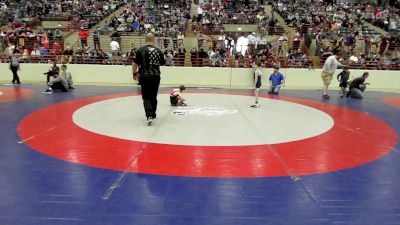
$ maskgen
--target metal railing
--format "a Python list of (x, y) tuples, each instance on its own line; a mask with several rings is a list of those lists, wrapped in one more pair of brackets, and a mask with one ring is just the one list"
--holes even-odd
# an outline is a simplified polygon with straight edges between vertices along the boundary
[[(48, 55), (42, 56), (16, 55), (19, 59), (21, 63), (47, 63), (51, 60), (63, 64), (87, 64), (110, 65), (132, 65), (133, 57), (123, 55), (121, 56), (113, 56), (107, 53), (106, 55), (95, 57), (87, 55)], [(254, 58), (250, 57), (239, 57), (235, 58), (231, 56), (217, 60), (211, 60), (208, 58), (203, 58), (187, 54), (184, 56), (180, 55), (171, 59), (167, 59), (167, 66), (180, 67), (186, 66), (189, 67), (220, 67), (243, 68), (250, 68), (253, 66)], [(310, 69), (321, 68), (319, 67), (314, 67), (309, 59), (286, 59), (282, 57), (271, 57), (263, 59), (263, 68), (271, 68), (275, 66), (278, 66), (282, 68), (306, 68)], [(365, 61), (361, 63), (349, 63), (349, 69), (378, 70), (400, 70), (400, 60), (393, 60), (385, 62), (377, 61)], [(10, 59), (8, 54), (2, 53), (0, 57), (3, 63), (8, 63)]]

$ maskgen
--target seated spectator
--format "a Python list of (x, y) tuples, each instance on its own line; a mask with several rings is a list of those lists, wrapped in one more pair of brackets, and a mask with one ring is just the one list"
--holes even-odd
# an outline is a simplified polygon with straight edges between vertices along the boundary
[(349, 57), (350, 63), (358, 63), (359, 62), (359, 58), (353, 53), (350, 57), (350, 59)]
[(43, 45), (42, 48), (41, 46), (39, 51), (41, 56), (45, 56), (49, 55), (49, 51), (47, 49), (47, 47), (46, 49)]
[(169, 66), (174, 66), (173, 61), (173, 51), (171, 50), (166, 50), (164, 53), (165, 58), (166, 62), (166, 64), (164, 65)]
[(22, 58), (24, 62), (28, 62), (29, 58), (29, 54), (30, 56), (28, 49), (24, 49), (23, 51)]
[(191, 63), (193, 67), (195, 66), (199, 66), (197, 64), (197, 61), (198, 53), (196, 48), (192, 48), (190, 51), (190, 55)]
[(210, 55), (210, 59), (211, 63), (212, 66), (216, 66), (220, 65), (221, 61), (221, 57), (218, 51), (212, 51)]

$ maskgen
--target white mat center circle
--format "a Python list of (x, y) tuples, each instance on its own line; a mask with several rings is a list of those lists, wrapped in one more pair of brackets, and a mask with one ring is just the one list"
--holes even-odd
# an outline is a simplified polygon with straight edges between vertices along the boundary
[(153, 143), (200, 146), (237, 146), (284, 143), (305, 139), (319, 135), (331, 129), (335, 121), (327, 114), (314, 108), (299, 104), (285, 101), (264, 98), (260, 98), (260, 108), (251, 108), (250, 106), (254, 101), (254, 97), (247, 96), (220, 94), (195, 94), (189, 93), (185, 95), (189, 107), (170, 107), (168, 94), (162, 94), (158, 96), (158, 103), (157, 118), (153, 126), (148, 127), (144, 124), (146, 120), (141, 96), (133, 96), (110, 99), (90, 104), (78, 109), (73, 115), (73, 121), (82, 128), (98, 134), (122, 139)]

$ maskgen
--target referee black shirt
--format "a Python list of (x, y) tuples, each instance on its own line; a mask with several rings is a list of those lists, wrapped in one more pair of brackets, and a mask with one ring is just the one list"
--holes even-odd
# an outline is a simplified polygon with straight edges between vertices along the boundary
[(166, 61), (165, 60), (164, 55), (161, 50), (157, 48), (152, 45), (145, 45), (136, 50), (136, 56), (134, 61), (139, 67), (139, 71), (137, 72), (141, 75), (161, 75), (160, 68), (161, 65), (165, 65)]

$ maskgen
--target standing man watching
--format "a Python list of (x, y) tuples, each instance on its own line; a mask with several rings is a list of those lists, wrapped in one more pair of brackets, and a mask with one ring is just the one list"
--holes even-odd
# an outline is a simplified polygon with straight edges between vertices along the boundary
[(101, 49), (100, 44), (100, 36), (99, 29), (97, 26), (96, 29), (93, 33), (92, 31), (92, 34), (94, 46), (95, 49), (99, 50)]
[(120, 50), (120, 46), (118, 42), (117, 43), (116, 39), (112, 39), (112, 41), (110, 43), (110, 48), (112, 52), (112, 55), (113, 57), (118, 55), (118, 54)]
[(87, 42), (89, 34), (87, 30), (83, 27), (82, 26), (79, 32), (79, 36), (81, 41), (81, 44), (82, 48), (83, 48), (87, 47), (88, 43)]
[(147, 33), (145, 41), (146, 45), (139, 48), (136, 52), (136, 56), (133, 62), (133, 79), (138, 80), (141, 87), (141, 91), (145, 113), (147, 120), (147, 125), (150, 126), (152, 125), (153, 121), (156, 117), (157, 103), (157, 98), (158, 90), (160, 82), (160, 66), (165, 64), (164, 54), (161, 50), (154, 46), (154, 35), (151, 33)]
[(324, 86), (323, 87), (323, 93), (322, 98), (324, 99), (328, 99), (330, 98), (328, 94), (327, 93), (329, 86), (331, 83), (333, 76), (334, 73), (338, 66), (343, 66), (340, 62), (336, 61), (341, 57), (341, 53), (338, 50), (334, 49), (333, 51), (333, 55), (329, 56), (326, 60), (323, 66), (321, 75), (323, 82)]

